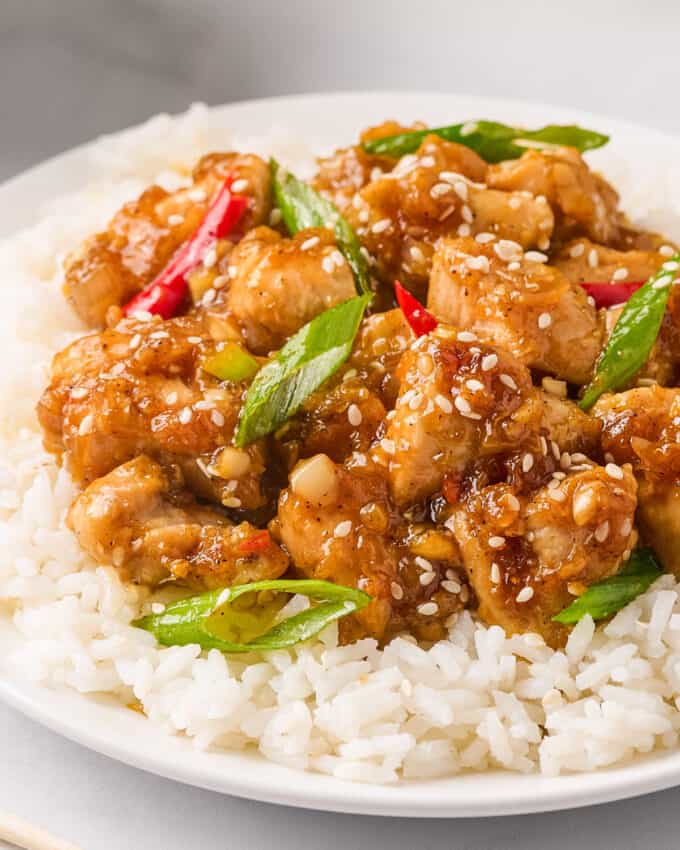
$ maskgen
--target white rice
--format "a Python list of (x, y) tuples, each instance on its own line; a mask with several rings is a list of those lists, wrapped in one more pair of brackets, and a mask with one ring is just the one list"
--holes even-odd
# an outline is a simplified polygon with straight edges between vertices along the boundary
[[(183, 168), (205, 150), (238, 146), (277, 156), (301, 174), (311, 170), (310, 152), (287, 132), (273, 132), (268, 138), (239, 140), (212, 122), (208, 110), (197, 106), (179, 118), (158, 117), (136, 131), (98, 142), (93, 154), (94, 184), (82, 192), (52, 202), (37, 226), (0, 245), (0, 326), (4, 366), (0, 377), (0, 605), (22, 635), (19, 645), (3, 662), (36, 683), (116, 696), (124, 707), (138, 700), (150, 721), (171, 733), (188, 735), (198, 747), (254, 748), (273, 761), (351, 780), (381, 783), (497, 768), (551, 775), (621, 763), (641, 753), (677, 747), (680, 717), (680, 604), (677, 585), (671, 576), (660, 577), (651, 590), (598, 629), (588, 617), (574, 629), (564, 651), (551, 651), (536, 634), (508, 638), (500, 627), (486, 627), (467, 612), (459, 617), (447, 639), (426, 650), (407, 638), (397, 638), (382, 651), (369, 639), (338, 648), (334, 627), (303, 648), (246, 659), (201, 652), (198, 647), (158, 648), (152, 636), (128, 625), (143, 604), (143, 593), (123, 586), (112, 569), (96, 566), (78, 547), (63, 518), (75, 492), (70, 478), (43, 449), (33, 408), (44, 385), (51, 355), (82, 330), (61, 297), (58, 257), (107, 221), (117, 207), (156, 178), (171, 188), (185, 179)], [(641, 160), (634, 168), (614, 152), (598, 155), (598, 165), (614, 175), (628, 211), (646, 220), (677, 222), (680, 175), (673, 163)]]

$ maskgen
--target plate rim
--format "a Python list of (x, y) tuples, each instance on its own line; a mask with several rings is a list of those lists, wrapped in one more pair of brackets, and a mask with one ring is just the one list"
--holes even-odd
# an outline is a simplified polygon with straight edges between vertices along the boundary
[[(395, 785), (375, 785), (344, 781), (324, 774), (302, 771), (269, 762), (261, 756), (245, 756), (238, 752), (200, 753), (184, 738), (169, 736), (154, 726), (145, 725), (146, 739), (141, 749), (133, 731), (131, 743), (106, 734), (95, 721), (107, 711), (123, 717), (120, 704), (113, 706), (75, 692), (26, 683), (5, 671), (0, 671), (0, 698), (16, 710), (74, 742), (126, 764), (169, 779), (243, 798), (316, 810), (387, 816), (430, 817), (488, 817), (564, 810), (630, 798), (680, 784), (680, 750), (670, 750), (620, 766), (587, 773), (548, 777), (537, 774), (523, 775), (507, 771), (461, 774), (435, 780), (407, 780)], [(677, 145), (679, 139), (673, 134), (631, 122), (568, 107), (552, 106), (533, 101), (442, 92), (380, 90), (364, 92), (343, 91), (251, 99), (208, 107), (217, 120), (228, 122), (230, 114), (267, 112), (288, 106), (304, 109), (329, 108), (334, 103), (371, 103), (426, 100), (432, 103), (450, 101), (484, 111), (490, 110), (545, 111), (554, 120), (587, 122), (664, 145)], [(26, 193), (35, 195), (38, 206), (60, 191), (75, 191), (89, 181), (88, 156), (97, 138), (56, 155), (0, 183), (0, 200), (10, 199)], [(69, 189), (40, 191), (44, 180), (60, 173), (67, 178)], [(0, 643), (11, 640), (12, 627), (4, 616), (0, 625)], [(124, 727), (147, 723), (143, 717), (125, 717)], [(21, 225), (3, 230), (0, 211), (0, 239), (21, 229)], [(490, 804), (480, 791), (494, 787), (494, 799)], [(155, 750), (146, 745), (160, 734), (164, 737)], [(107, 136), (112, 139), (141, 125), (134, 125)], [(94, 729), (82, 720), (95, 718)], [(77, 172), (80, 180), (74, 185), (70, 177)]]

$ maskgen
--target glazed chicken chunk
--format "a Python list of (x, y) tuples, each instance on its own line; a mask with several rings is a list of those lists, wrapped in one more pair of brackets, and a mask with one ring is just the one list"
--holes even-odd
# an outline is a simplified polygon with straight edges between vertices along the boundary
[[(538, 453), (525, 453), (515, 458), (507, 458), (505, 466), (518, 468), (511, 487), (506, 481), (479, 487), (487, 475), (483, 474), (476, 487), (469, 486), (448, 522), (455, 535), (484, 619), (501, 625), (510, 633), (538, 632), (551, 644), (560, 645), (565, 637), (565, 629), (552, 621), (552, 617), (565, 608), (591, 584), (616, 573), (629, 556), (637, 538), (633, 525), (636, 505), (636, 482), (629, 468), (605, 469), (586, 462), (555, 469), (551, 459)], [(527, 456), (533, 458), (533, 466), (525, 473)]]
[(601, 347), (602, 335), (596, 312), (583, 289), (546, 264), (547, 257), (539, 253), (523, 252), (519, 244), (505, 240), (487, 239), (482, 243), (469, 239), (441, 240), (434, 259), (427, 306), (439, 318), (461, 328), (469, 329), (484, 339), (504, 347), (523, 363), (530, 367), (577, 384), (588, 382)]
[(69, 513), (68, 521), (82, 547), (98, 561), (115, 566), (125, 580), (152, 587), (170, 579), (200, 590), (277, 578), (287, 570), (288, 558), (266, 533), (245, 522), (235, 526), (217, 510), (199, 505), (186, 493), (180, 473), (165, 470), (145, 455), (140, 455), (90, 484), (75, 501)]
[[(363, 590), (374, 598), (371, 604), (353, 620), (343, 621), (354, 638), (367, 633), (383, 640), (407, 628), (426, 640), (442, 637), (444, 623), (451, 614), (460, 610), (469, 597), (462, 581), (457, 548), (448, 532), (440, 533), (434, 553), (438, 557), (430, 559), (418, 554), (418, 534), (410, 534), (391, 503), (385, 479), (363, 463), (338, 466), (322, 453), (299, 463), (291, 474), (289, 487), (280, 495), (278, 515), (272, 526), (273, 535), (281, 541), (299, 572), (310, 578), (331, 580)], [(407, 545), (412, 536), (413, 547)]]
[(229, 257), (229, 285), (224, 291), (227, 311), (241, 328), (248, 347), (253, 353), (266, 354), (281, 347), (295, 332), (321, 312), (347, 300), (356, 294), (354, 279), (348, 264), (337, 248), (332, 232), (322, 229), (312, 229), (301, 232), (291, 239), (285, 239), (269, 227), (260, 227), (250, 232), (238, 245)]
[(128, 203), (113, 217), (106, 230), (93, 236), (66, 261), (64, 291), (76, 312), (89, 327), (104, 326), (110, 308), (124, 305), (162, 270), (179, 246), (192, 235), (200, 223), (214, 196), (228, 177), (251, 201), (241, 226), (251, 228), (267, 219), (271, 205), (269, 168), (266, 163), (254, 154), (210, 154), (200, 160), (193, 172), (193, 184), (188, 188), (170, 193), (158, 186), (151, 187), (138, 200)]
[(592, 411), (603, 423), (602, 447), (618, 464), (631, 463), (639, 483), (639, 507), (638, 518), (641, 531), (647, 543), (653, 546), (667, 570), (680, 576), (680, 389), (668, 389), (655, 386), (640, 388), (617, 394), (603, 396)]
[(359, 191), (345, 213), (371, 256), (375, 258), (377, 277), (390, 282), (396, 277), (417, 287), (425, 283), (430, 272), (432, 255), (438, 239), (443, 236), (466, 235), (490, 231), (504, 238), (516, 240), (524, 247), (536, 247), (549, 240), (553, 226), (553, 215), (545, 199), (537, 200), (524, 194), (493, 190), (483, 183), (488, 167), (476, 154), (466, 147), (445, 141), (436, 136), (427, 136), (416, 154), (403, 157), (390, 173), (376, 176)]
[(208, 330), (207, 318), (199, 315), (164, 322), (126, 320), (113, 329), (81, 337), (54, 358), (51, 381), (39, 404), (38, 411), (48, 449), (62, 454), (75, 479), (87, 484), (141, 453), (181, 465), (187, 481), (200, 496), (213, 497), (228, 507), (259, 508), (266, 499), (260, 482), (265, 465), (264, 447), (259, 442), (239, 451), (230, 445), (246, 385), (224, 383), (201, 369), (205, 359), (219, 350), (220, 343)]
[(618, 210), (618, 196), (614, 189), (601, 177), (590, 170), (580, 154), (572, 148), (560, 148), (549, 151), (529, 150), (518, 159), (506, 161), (489, 167), (487, 181), (489, 187), (509, 192), (527, 192), (533, 197), (546, 199), (556, 217), (556, 234), (563, 240), (571, 236), (586, 235), (596, 242), (606, 244), (616, 244), (622, 237), (622, 217)]

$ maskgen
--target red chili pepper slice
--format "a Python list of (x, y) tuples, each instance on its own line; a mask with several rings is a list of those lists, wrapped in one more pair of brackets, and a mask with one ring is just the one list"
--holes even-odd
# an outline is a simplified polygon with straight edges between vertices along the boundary
[(416, 336), (422, 336), (428, 334), (438, 326), (438, 322), (436, 318), (420, 304), (421, 303), (396, 280), (394, 286), (398, 303), (406, 319)]
[(607, 308), (627, 302), (634, 293), (643, 286), (644, 281), (636, 281), (632, 282), (591, 282), (581, 283), (581, 285), (594, 300), (597, 308)]
[(159, 315), (165, 320), (175, 315), (186, 295), (188, 285), (185, 277), (201, 263), (206, 250), (216, 241), (232, 232), (247, 208), (249, 201), (246, 197), (232, 194), (230, 188), (232, 181), (230, 177), (223, 185), (194, 234), (179, 248), (163, 271), (149, 284), (124, 306), (123, 311), (127, 317), (140, 310)]
[(238, 548), (241, 553), (248, 554), (258, 553), (263, 551), (271, 545), (271, 538), (269, 533), (267, 530), (263, 530), (256, 533), (241, 543)]

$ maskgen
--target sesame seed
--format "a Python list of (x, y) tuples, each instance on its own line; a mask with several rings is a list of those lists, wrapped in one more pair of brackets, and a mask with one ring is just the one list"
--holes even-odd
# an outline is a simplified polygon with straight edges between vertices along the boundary
[(397, 600), (403, 599), (404, 593), (403, 589), (397, 582), (392, 582), (390, 588), (392, 597)]
[(391, 222), (389, 218), (384, 218), (372, 225), (371, 230), (374, 234), (378, 234), (383, 232), (390, 228)]
[(468, 237), (471, 233), (471, 229), (469, 224), (465, 223), (461, 223), (457, 229), (457, 235), (461, 237)]
[(561, 469), (566, 470), (570, 468), (572, 464), (571, 455), (566, 451), (561, 454), (560, 459), (560, 465)]
[(550, 491), (549, 496), (552, 500), (558, 502), (562, 502), (566, 501), (567, 496), (564, 492), (558, 489), (554, 489)]
[(466, 387), (473, 392), (479, 392), (484, 390), (485, 388), (484, 384), (478, 380), (474, 379), (468, 379), (465, 383)]
[(601, 524), (597, 526), (594, 535), (597, 542), (602, 543), (606, 540), (609, 534), (610, 529), (608, 520), (604, 520)]
[(419, 577), (419, 582), (422, 586), (426, 586), (430, 584), (435, 580), (436, 576), (435, 572), (430, 571), (422, 573)]
[(84, 387), (75, 387), (71, 392), (71, 398), (77, 400), (84, 398), (88, 393), (88, 389)]
[(520, 208), (521, 204), (521, 199), (513, 195), (508, 201), (508, 205), (511, 209), (516, 210)]
[(182, 224), (185, 220), (183, 215), (179, 214), (171, 214), (168, 218), (168, 224), (171, 226), (176, 226)]
[(439, 609), (436, 602), (429, 602), (421, 604), (417, 607), (417, 611), (422, 615), (429, 616), (437, 614)]
[(472, 410), (471, 406), (467, 400), (463, 396), (459, 395), (455, 397), (454, 403), (456, 408), (463, 414), (469, 414)]
[(596, 268), (599, 263), (599, 255), (597, 250), (593, 248), (589, 251), (587, 261), (590, 268)]
[(418, 262), (422, 262), (426, 259), (421, 248), (416, 245), (410, 247), (409, 251), (411, 258)]
[(414, 560), (415, 564), (422, 569), (428, 572), (433, 571), (433, 567), (431, 562), (427, 559), (421, 556), (416, 556)]
[(282, 214), (280, 208), (275, 208), (271, 210), (269, 217), (269, 222), (271, 226), (276, 226), (281, 222), (282, 218)]
[(155, 340), (160, 339), (169, 338), (169, 334), (165, 331), (157, 331), (153, 333), (151, 333), (149, 338)]
[(183, 407), (178, 416), (179, 422), (182, 424), (188, 424), (192, 419), (193, 415), (193, 411), (188, 407)]
[(211, 268), (216, 264), (217, 260), (217, 255), (216, 248), (212, 245), (205, 253), (203, 257), (203, 264), (205, 268)]
[(477, 335), (471, 332), (467, 331), (462, 331), (457, 334), (457, 339), (462, 342), (466, 342), (470, 343), (479, 341)]
[(464, 221), (469, 224), (473, 222), (474, 218), (472, 211), (466, 203), (461, 210), (461, 214)]
[(203, 296), (201, 302), (204, 306), (208, 306), (214, 302), (217, 296), (216, 290), (212, 289), (207, 290)]
[(430, 189), (430, 194), (432, 198), (438, 198), (453, 191), (454, 187), (447, 183), (437, 183)]
[(546, 439), (542, 434), (539, 438), (540, 443), (541, 447), (541, 451), (544, 456), (546, 456), (548, 452), (548, 448)]
[(659, 254), (668, 257), (673, 256), (676, 252), (672, 246), (668, 245), (664, 245), (659, 248)]
[(663, 289), (669, 286), (673, 281), (672, 275), (668, 274), (669, 275), (664, 275), (659, 278), (652, 284), (652, 288), (656, 290)]
[(225, 423), (225, 419), (223, 415), (219, 410), (213, 409), (211, 413), (211, 419), (214, 424), (218, 427), (223, 427)]
[(380, 442), (380, 445), (384, 452), (389, 455), (394, 455), (396, 448), (395, 441), (384, 437)]
[(207, 194), (205, 190), (201, 188), (196, 188), (189, 191), (188, 194), (189, 199), (195, 202), (201, 202), (206, 200)]
[(527, 602), (534, 596), (534, 592), (533, 588), (529, 587), (525, 587), (517, 594), (516, 598), (516, 602), (521, 603)]
[(620, 466), (614, 463), (607, 463), (605, 467), (605, 471), (608, 476), (616, 480), (623, 480), (624, 476), (624, 473)]
[(506, 373), (499, 374), (499, 380), (507, 387), (512, 390), (517, 390), (518, 386), (514, 379), (510, 375)]
[(460, 180), (453, 183), (453, 188), (455, 192), (463, 201), (467, 201), (468, 197), (468, 186), (464, 181)]
[(529, 251), (525, 253), (525, 258), (527, 261), (534, 262), (547, 263), (548, 259), (547, 255), (541, 252), (537, 251)]
[(499, 549), (505, 547), (506, 539), (502, 536), (494, 535), (489, 538), (488, 543), (489, 546), (494, 549)]
[(199, 336), (190, 336), (186, 338), (188, 339), (187, 340), (190, 344), (195, 345), (199, 344), (202, 342), (202, 338)]
[(625, 518), (621, 524), (620, 531), (621, 535), (625, 537), (629, 536), (632, 530), (633, 523), (631, 518)]
[(502, 239), (494, 245), (494, 251), (501, 260), (508, 262), (518, 259), (523, 253), (520, 245), (514, 241)]
[(494, 234), (487, 232), (480, 232), (475, 237), (475, 241), (482, 245), (488, 243), (492, 241), (496, 238)]
[(228, 278), (233, 279), (237, 276), (238, 272), (238, 267), (233, 265), (229, 265), (227, 269)]
[(166, 397), (166, 403), (170, 405), (174, 405), (177, 402), (178, 398), (178, 393), (175, 391), (168, 393)]
[(547, 329), (552, 323), (552, 318), (550, 314), (546, 312), (543, 313), (538, 316), (538, 327), (543, 330)]
[(533, 454), (529, 453), (524, 453), (522, 460), (522, 472), (527, 473), (532, 469), (534, 465), (534, 459)]
[(304, 241), (299, 248), (303, 251), (306, 251), (314, 247), (319, 244), (320, 240), (318, 236), (312, 236)]
[(240, 498), (234, 496), (230, 496), (230, 497), (223, 499), (222, 503), (225, 507), (232, 508), (239, 508), (242, 503)]
[(249, 186), (249, 182), (246, 178), (242, 178), (235, 181), (231, 184), (231, 189), (234, 193), (238, 193), (243, 192), (247, 190)]
[(575, 259), (583, 255), (585, 251), (585, 247), (584, 243), (579, 243), (571, 247), (569, 253), (571, 258)]
[(437, 394), (434, 400), (438, 407), (445, 413), (451, 413), (453, 410), (453, 406), (451, 402), (446, 397), (441, 394)]
[(491, 581), (495, 584), (499, 584), (501, 580), (501, 575), (499, 566), (496, 562), (491, 563), (490, 576)]
[(348, 408), (347, 413), (349, 424), (355, 427), (360, 425), (362, 421), (362, 414), (360, 408), (355, 404), (351, 404)]
[(332, 274), (335, 268), (335, 264), (333, 260), (330, 256), (325, 256), (322, 260), (321, 265), (323, 270), (328, 274)]
[(141, 343), (142, 339), (141, 335), (137, 333), (131, 339), (129, 343), (129, 348), (132, 350), (136, 349)]
[[(550, 248), (550, 240), (548, 236), (543, 236), (538, 240), (537, 244), (539, 249), (544, 252)], [(540, 226), (543, 227), (543, 225)]]
[(94, 416), (91, 414), (87, 414), (81, 421), (78, 430), (78, 434), (81, 436), (91, 433), (94, 429)]
[(614, 281), (618, 281), (625, 280), (628, 276), (629, 272), (627, 268), (623, 267), (618, 269), (613, 273), (612, 278)]
[(483, 255), (475, 257), (469, 257), (466, 261), (467, 267), (473, 270), (480, 270), (487, 274), (490, 270), (490, 266), (488, 258)]
[(164, 612), (166, 607), (163, 603), (157, 602), (153, 602), (151, 605), (151, 609), (152, 613), (156, 614), (160, 614)]
[(489, 354), (482, 358), (481, 365), (482, 371), (489, 371), (493, 369), (497, 366), (498, 362), (498, 358), (496, 354)]
[(505, 503), (511, 510), (515, 512), (519, 511), (521, 506), (518, 498), (514, 494), (510, 493), (506, 493), (503, 499)]
[(680, 268), (680, 264), (676, 261), (668, 261), (662, 264), (662, 268), (666, 271), (672, 272), (676, 271)]
[(343, 538), (349, 535), (352, 529), (352, 522), (348, 519), (337, 524), (334, 530), (334, 536), (337, 538)]

